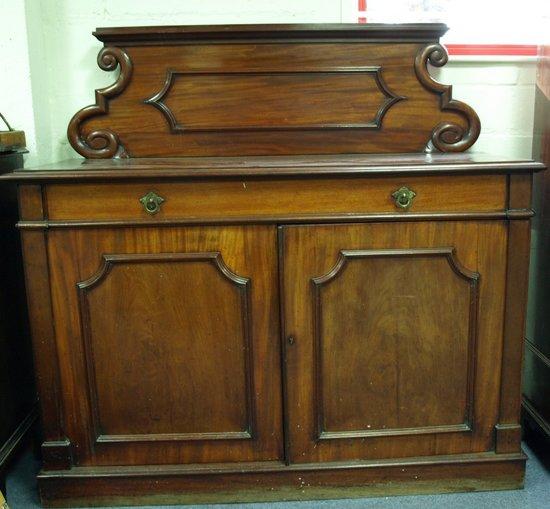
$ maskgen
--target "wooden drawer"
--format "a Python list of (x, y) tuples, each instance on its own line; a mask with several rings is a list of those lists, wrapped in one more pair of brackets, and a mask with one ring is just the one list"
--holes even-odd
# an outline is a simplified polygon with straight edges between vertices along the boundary
[[(143, 220), (158, 221), (176, 219), (254, 218), (354, 214), (403, 213), (488, 212), (504, 210), (506, 205), (506, 177), (498, 175), (478, 176), (442, 176), (375, 178), (336, 178), (304, 179), (288, 178), (271, 179), (251, 178), (216, 181), (206, 180), (197, 181), (120, 183), (54, 184), (47, 187), (47, 210), (49, 220)], [(397, 206), (391, 194), (404, 185), (416, 193), (411, 206), (405, 210)], [(139, 200), (152, 190), (164, 200), (157, 214), (148, 214)]]

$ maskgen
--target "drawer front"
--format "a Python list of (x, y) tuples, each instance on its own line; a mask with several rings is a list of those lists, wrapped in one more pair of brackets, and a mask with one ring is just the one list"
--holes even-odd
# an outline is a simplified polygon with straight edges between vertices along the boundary
[[(504, 210), (506, 205), (506, 176), (491, 175), (487, 176), (457, 176), (370, 178), (280, 179), (240, 179), (208, 181), (122, 183), (56, 184), (47, 187), (47, 207), (49, 220), (142, 220), (154, 222), (163, 220), (203, 218), (208, 219), (285, 217), (317, 215), (399, 213), (489, 212)], [(407, 196), (394, 193), (403, 188), (412, 191), (409, 204)]]

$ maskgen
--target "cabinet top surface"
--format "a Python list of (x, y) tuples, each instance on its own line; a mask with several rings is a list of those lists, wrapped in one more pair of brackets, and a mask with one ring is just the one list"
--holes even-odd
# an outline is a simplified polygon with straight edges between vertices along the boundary
[(459, 154), (402, 154), (364, 155), (356, 154), (301, 156), (211, 157), (101, 159), (95, 160), (75, 159), (19, 170), (0, 176), (0, 180), (34, 181), (83, 180), (113, 180), (189, 178), (252, 177), (290, 177), (356, 174), (363, 175), (441, 174), (468, 173), (511, 173), (540, 171), (545, 168), (544, 164), (530, 160), (521, 160), (479, 153), (474, 154), (463, 153)]
[(119, 27), (99, 27), (93, 33), (95, 37), (104, 42), (123, 41), (140, 41), (202, 39), (268, 39), (324, 38), (387, 39), (426, 40), (439, 39), (449, 28), (443, 23), (422, 23), (388, 24), (379, 23), (365, 24), (349, 24), (267, 24), (233, 25), (200, 25)]

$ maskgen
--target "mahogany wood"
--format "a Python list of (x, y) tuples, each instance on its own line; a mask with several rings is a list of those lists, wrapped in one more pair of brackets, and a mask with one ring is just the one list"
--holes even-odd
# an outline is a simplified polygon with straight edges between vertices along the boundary
[[(477, 329), (478, 273), (462, 268), (457, 260), (454, 248), (437, 248), (342, 250), (334, 267), (324, 275), (310, 279), (314, 286), (314, 302), (315, 402), (317, 417), (317, 438), (322, 440), (439, 433), (455, 431), (471, 431), (473, 412), (473, 384)], [(416, 389), (411, 393), (410, 379), (420, 376), (432, 382), (440, 390), (420, 395)], [(427, 298), (426, 286), (434, 286), (457, 299), (450, 303), (445, 301), (445, 295), (440, 295), (436, 306), (423, 300)], [(450, 361), (460, 374), (458, 380), (451, 382), (449, 374), (441, 371), (441, 365)], [(457, 335), (452, 345), (440, 345), (439, 338), (448, 330), (455, 330)], [(389, 342), (390, 352), (385, 351), (387, 338), (395, 340)], [(352, 332), (348, 328), (349, 321), (357, 325)], [(389, 404), (388, 394), (395, 394), (395, 400)], [(374, 299), (373, 295), (383, 295), (381, 300)], [(434, 313), (429, 317), (421, 316), (425, 312)]]
[[(429, 212), (487, 212), (504, 210), (506, 205), (506, 177), (490, 175), (473, 178), (467, 176), (443, 177), (377, 178), (301, 179), (235, 179), (220, 181), (200, 181), (171, 183), (159, 181), (142, 183), (108, 184), (84, 184), (76, 187), (70, 184), (57, 184), (48, 187), (46, 191), (48, 218), (53, 221), (85, 219), (91, 213), (96, 220), (142, 220), (157, 221), (181, 218), (242, 217), (285, 214), (391, 213), (400, 212), (405, 215), (409, 212), (424, 213)], [(404, 211), (396, 207), (392, 193), (404, 185), (415, 191), (416, 196), (410, 208)], [(138, 200), (151, 190), (164, 198), (160, 211), (152, 217)]]
[[(499, 222), (424, 223), (410, 224), (331, 225), (284, 228), (281, 247), (284, 265), (285, 334), (296, 338), (292, 346), (287, 346), (287, 377), (298, 382), (290, 386), (287, 392), (292, 461), (301, 462), (461, 453), (487, 450), (492, 442), (498, 402), (493, 391), (498, 385), (497, 374), (486, 366), (493, 363), (500, 350), (506, 257), (506, 228)], [(453, 339), (441, 342), (450, 332)], [(477, 294), (477, 278), (482, 281)]]
[[(115, 160), (103, 167), (100, 181), (81, 179), (76, 169), (12, 175), (7, 180), (20, 179), (22, 226), (29, 296), (46, 439), (40, 489), (47, 505), (117, 501), (136, 502), (148, 494), (158, 501), (177, 499), (189, 501), (266, 499), (252, 486), (272, 486), (275, 498), (334, 497), (343, 486), (358, 495), (377, 494), (400, 479), (393, 474), (413, 462), (437, 462), (412, 471), (426, 479), (421, 488), (402, 479), (397, 492), (446, 491), (453, 476), (453, 489), (520, 487), (523, 473), (518, 420), (522, 329), (530, 204), (530, 173), (542, 168), (533, 162), (467, 162), (468, 171), (448, 172), (462, 165), (425, 161), (394, 177), (375, 155), (349, 177), (348, 170), (357, 168), (357, 159), (341, 160), (337, 173), (306, 176), (308, 163), (297, 157), (301, 172), (284, 176), (251, 176), (245, 166), (239, 178), (235, 163), (218, 161), (217, 167), (232, 165), (232, 175), (189, 178), (189, 161), (173, 166), (168, 177), (155, 177), (157, 169), (116, 170), (110, 183), (107, 168), (119, 165)], [(407, 184), (418, 193), (411, 210), (398, 211), (390, 198), (392, 189)], [(151, 216), (143, 212), (138, 198), (151, 189), (165, 196), (164, 211)], [(298, 475), (318, 487), (301, 494), (290, 489)], [(291, 159), (268, 159), (262, 167), (293, 168)]]
[(422, 152), (428, 143), (437, 150), (448, 152), (464, 151), (474, 143), (480, 132), (479, 119), (473, 109), (451, 97), (451, 87), (440, 84), (429, 75), (428, 65), (441, 66), (447, 62), (446, 50), (437, 42), (447, 28), (441, 25), (336, 25), (330, 26), (283, 25), (238, 27), (178, 27), (99, 29), (94, 34), (106, 44), (97, 57), (100, 68), (109, 71), (120, 66), (120, 75), (112, 85), (96, 91), (96, 103), (77, 112), (69, 124), (68, 137), (76, 151), (87, 158), (186, 156), (203, 156)]
[[(252, 350), (250, 324), (250, 280), (234, 274), (225, 264), (219, 251), (193, 253), (141, 254), (104, 254), (101, 268), (87, 280), (78, 283), (80, 306), (94, 438), (97, 442), (146, 442), (150, 440), (204, 440), (251, 439), (256, 432), (254, 423), (255, 409), (253, 378), (251, 374)], [(126, 355), (127, 349), (134, 349), (138, 358), (149, 359), (147, 376), (171, 381), (160, 389), (153, 384), (142, 384), (142, 373), (133, 371)], [(116, 306), (122, 315), (135, 317), (130, 327), (110, 324), (104, 318), (109, 309)], [(217, 309), (218, 316), (209, 329), (207, 319), (192, 310), (196, 303), (200, 309)], [(140, 282), (137, 295), (123, 307), (119, 306), (125, 298), (124, 289), (133, 286), (137, 278)], [(135, 397), (147, 402), (146, 411), (134, 404)], [(209, 291), (201, 298), (196, 285)], [(193, 336), (189, 339), (181, 338), (187, 330)], [(204, 358), (210, 359), (208, 366), (204, 366)], [(170, 303), (179, 307), (173, 310)]]
[(80, 465), (168, 464), (274, 460), (282, 458), (281, 401), (277, 304), (275, 230), (271, 227), (215, 227), (50, 231), (49, 236), (49, 258), (60, 261), (51, 267), (52, 302), (59, 348), (71, 360), (59, 367), (62, 384), (71, 386), (63, 394), (67, 432), (75, 446), (75, 462)]
[[(506, 283), (507, 287), (502, 368), (501, 400), (499, 422), (496, 426), (496, 452), (511, 452), (520, 450), (521, 430), (520, 420), (521, 406), (521, 372), (509, 369), (518, 358), (522, 363), (524, 345), (517, 341), (517, 337), (525, 335), (525, 313), (527, 302), (530, 242), (530, 224), (525, 222), (511, 222), (509, 226), (508, 243), (508, 266)], [(509, 208), (514, 209), (520, 209), (531, 204), (532, 180), (532, 175), (515, 175), (509, 177)]]
[(214, 25), (118, 27), (97, 28), (93, 35), (101, 42), (128, 45), (146, 42), (156, 42), (161, 44), (174, 41), (181, 42), (190, 40), (225, 41), (233, 40), (244, 41), (248, 39), (261, 41), (266, 39), (270, 40), (303, 38), (321, 41), (327, 37), (342, 41), (346, 40), (359, 41), (377, 41), (388, 39), (395, 41), (427, 41), (440, 37), (446, 33), (448, 29), (445, 24), (437, 23), (426, 23), (386, 24), (369, 23), (368, 25), (348, 24), (300, 24)]
[(96, 504), (109, 506), (141, 503), (146, 504), (153, 503), (158, 504), (236, 502), (326, 499), (377, 496), (443, 493), (459, 491), (479, 491), (522, 488), (526, 456), (522, 454), (485, 454), (445, 456), (394, 461), (311, 464), (288, 465), (254, 463), (204, 469), (158, 468), (137, 469), (120, 467), (106, 471), (76, 467), (70, 472), (50, 472), (40, 474), (42, 502), (45, 506), (56, 507), (89, 506), (92, 493)]
[[(23, 255), (25, 263), (25, 276), (30, 323), (33, 342), (35, 376), (40, 400), (43, 438), (42, 453), (44, 469), (69, 468), (71, 464), (71, 450), (70, 441), (66, 438), (64, 426), (63, 405), (61, 397), (60, 368), (58, 362), (57, 341), (54, 329), (54, 320), (52, 316), (49, 271), (46, 247), (46, 233), (39, 231), (26, 231), (21, 234)], [(21, 193), (25, 193), (27, 189), (23, 188)]]
[[(100, 67), (122, 71), (113, 85), (97, 92), (96, 105), (77, 112), (69, 127), (69, 139), (78, 152), (94, 160), (57, 163), (0, 177), (20, 186), (20, 217), (38, 381), (45, 429), (44, 467), (38, 479), (43, 503), (50, 506), (299, 499), (522, 487), (525, 458), (520, 448), (519, 401), (532, 177), (544, 164), (467, 154), (420, 153), (428, 142), (433, 150), (460, 151), (474, 143), (480, 123), (471, 108), (451, 98), (451, 88), (434, 82), (427, 64), (442, 65), (447, 57), (437, 42), (444, 25), (370, 26), (185, 27), (99, 29), (95, 34), (107, 45), (100, 53)], [(400, 208), (391, 193), (405, 185), (416, 194), (410, 208)], [(160, 209), (146, 210), (141, 199), (152, 191), (160, 196)]]
[(518, 160), (476, 153), (444, 154), (390, 154), (364, 155), (350, 154), (319, 156), (206, 157), (106, 159), (73, 159), (44, 165), (0, 176), (0, 180), (14, 180), (18, 182), (52, 182), (73, 181), (77, 176), (80, 182), (97, 181), (127, 181), (165, 179), (204, 179), (224, 177), (288, 177), (345, 176), (392, 176), (457, 175), (531, 174), (545, 169), (544, 163), (528, 160)]

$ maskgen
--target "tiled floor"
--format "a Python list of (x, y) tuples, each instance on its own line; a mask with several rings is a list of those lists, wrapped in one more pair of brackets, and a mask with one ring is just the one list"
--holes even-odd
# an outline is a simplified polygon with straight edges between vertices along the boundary
[[(161, 506), (171, 508), (182, 507), (189, 509), (234, 509), (239, 506), (245, 509), (408, 509), (544, 509), (550, 509), (550, 472), (525, 444), (524, 449), (529, 456), (524, 490), (423, 496), (387, 497), (379, 498), (327, 501), (295, 502), (219, 505), (187, 506)], [(35, 476), (39, 466), (36, 460), (29, 453), (24, 455), (16, 462), (7, 480), (8, 503), (11, 509), (36, 509), (40, 507), (36, 492)]]

